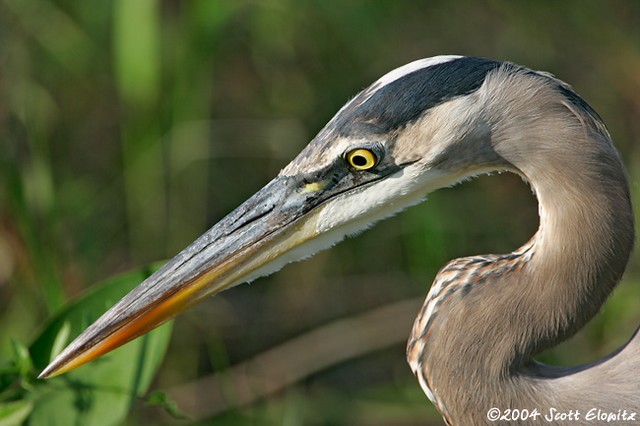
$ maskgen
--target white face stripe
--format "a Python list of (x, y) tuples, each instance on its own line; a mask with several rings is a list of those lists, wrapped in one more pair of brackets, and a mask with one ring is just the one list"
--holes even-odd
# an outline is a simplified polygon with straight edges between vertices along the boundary
[(364, 99), (358, 104), (361, 105), (368, 101), (375, 93), (387, 85), (407, 75), (419, 70), (458, 59), (462, 58), (464, 56), (454, 55), (441, 55), (428, 58), (420, 59), (404, 65), (391, 71), (380, 78), (370, 86), (376, 88), (370, 91)]
[(456, 55), (441, 55), (438, 56), (417, 60), (402, 66), (391, 71), (380, 78), (373, 84), (380, 86), (375, 90), (377, 90), (415, 71), (462, 58), (462, 56)]
[(356, 107), (362, 105), (370, 99), (374, 94), (387, 85), (411, 73), (421, 69), (463, 58), (463, 56), (457, 55), (441, 55), (432, 57), (420, 59), (404, 65), (389, 72), (377, 80), (366, 89), (366, 96), (362, 99), (357, 95), (344, 104), (327, 125), (328, 128), (334, 120), (350, 107), (353, 106), (354, 102), (358, 101)]

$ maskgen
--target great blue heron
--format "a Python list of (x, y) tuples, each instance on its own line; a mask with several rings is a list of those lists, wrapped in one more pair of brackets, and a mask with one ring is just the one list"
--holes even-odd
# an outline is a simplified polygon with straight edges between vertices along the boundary
[(209, 295), (274, 272), (290, 262), (307, 257), (372, 224), (424, 199), (429, 192), (490, 171), (511, 171), (530, 183), (539, 201), (540, 228), (529, 242), (511, 254), (468, 257), (451, 261), (437, 275), (411, 333), (407, 351), (409, 363), (424, 391), (450, 425), (487, 424), (494, 420), (542, 424), (604, 424), (602, 415), (640, 417), (640, 388), (640, 333), (612, 355), (594, 364), (570, 368), (546, 366), (535, 362), (532, 357), (573, 335), (596, 314), (623, 274), (635, 237), (627, 177), (604, 124), (594, 110), (566, 84), (549, 75), (509, 63), (475, 57), (441, 56), (412, 62), (387, 74), (350, 100), (296, 158), (270, 183), (204, 234), (115, 305), (71, 343), (41, 374), (41, 378), (58, 375), (93, 359), (154, 328)]

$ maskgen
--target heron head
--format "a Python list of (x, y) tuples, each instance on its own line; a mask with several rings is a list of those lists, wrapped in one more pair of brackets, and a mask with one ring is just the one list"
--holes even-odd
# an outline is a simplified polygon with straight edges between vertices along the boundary
[(79, 336), (42, 372), (41, 377), (51, 377), (73, 369), (151, 330), (207, 296), (276, 271), (287, 263), (307, 257), (374, 223), (424, 199), (429, 192), (495, 165), (499, 157), (485, 145), (467, 143), (472, 140), (487, 141), (490, 130), (482, 121), (474, 95), (482, 85), (488, 73), (500, 67), (500, 62), (478, 58), (442, 56), (414, 62), (390, 72), (348, 102), (302, 152), (262, 189), (200, 237), (126, 296)]

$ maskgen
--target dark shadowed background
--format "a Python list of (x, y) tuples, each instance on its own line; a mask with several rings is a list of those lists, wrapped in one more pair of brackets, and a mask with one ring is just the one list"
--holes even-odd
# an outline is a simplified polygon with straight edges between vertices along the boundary
[[(603, 117), (628, 168), (635, 204), (640, 201), (640, 1), (558, 1), (253, 0), (116, 0), (108, 3), (65, 0), (0, 0), (0, 365), (15, 359), (16, 341), (28, 346), (57, 311), (100, 281), (172, 256), (268, 181), (292, 159), (350, 97), (388, 71), (413, 60), (440, 54), (476, 55), (506, 60), (549, 72), (570, 83)], [(424, 396), (404, 359), (404, 345), (417, 309), (439, 267), (452, 258), (472, 254), (509, 252), (528, 240), (537, 227), (537, 206), (529, 188), (514, 175), (495, 175), (431, 194), (429, 200), (307, 261), (290, 265), (275, 275), (233, 289), (204, 302), (176, 320), (167, 354), (149, 391), (162, 391), (134, 399), (125, 424), (280, 425), (441, 425), (440, 417)], [(566, 365), (597, 360), (626, 341), (640, 321), (640, 258), (635, 253), (622, 284), (603, 311), (582, 333), (540, 359)], [(0, 381), (0, 404), (30, 397), (24, 383)], [(180, 420), (167, 413), (174, 402), (191, 420)]]

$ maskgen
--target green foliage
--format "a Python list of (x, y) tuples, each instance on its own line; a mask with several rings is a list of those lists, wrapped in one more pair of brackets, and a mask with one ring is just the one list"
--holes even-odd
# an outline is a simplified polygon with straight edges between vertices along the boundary
[[(640, 2), (623, 0), (513, 2), (506, 0), (459, 1), (359, 0), (224, 0), (83, 2), (70, 0), (0, 0), (0, 425), (52, 421), (67, 424), (101, 421), (117, 423), (129, 412), (129, 422), (152, 424), (158, 411), (190, 414), (189, 407), (172, 406), (180, 387), (142, 398), (163, 356), (169, 332), (168, 326), (68, 375), (44, 382), (35, 380), (36, 373), (73, 337), (148, 273), (143, 270), (117, 278), (110, 285), (77, 299), (93, 283), (176, 253), (269, 180), (292, 158), (351, 96), (389, 70), (417, 58), (452, 53), (494, 57), (549, 71), (570, 83), (603, 116), (629, 170), (635, 204), (640, 204), (638, 135), (640, 40)], [(339, 318), (346, 318), (391, 302), (423, 296), (436, 272), (449, 259), (471, 254), (510, 251), (527, 240), (537, 227), (536, 202), (520, 179), (492, 175), (432, 195), (428, 201), (324, 253), (250, 286), (238, 287), (196, 307), (177, 321), (173, 343), (156, 381), (161, 388), (186, 384), (239, 364), (287, 340)], [(239, 408), (243, 385), (231, 382), (218, 396), (208, 395), (206, 402), (226, 407), (213, 424), (414, 424), (435, 411), (424, 399), (404, 359), (404, 348), (399, 344), (385, 353), (376, 352), (315, 374), (291, 390), (267, 396), (263, 402)], [(624, 342), (638, 324), (639, 266), (637, 250), (621, 287), (599, 317), (573, 340), (545, 355), (546, 362), (569, 364), (597, 360)], [(200, 395), (182, 395), (206, 405)], [(380, 398), (370, 398), (370, 389), (379, 389)], [(416, 413), (413, 422), (399, 413)]]
[(27, 419), (33, 408), (33, 404), (29, 401), (24, 400), (14, 401), (15, 402), (0, 403), (0, 426), (19, 426)]
[(53, 318), (28, 350), (17, 341), (13, 341), (14, 353), (13, 367), (0, 373), (0, 382), (4, 384), (4, 398), (0, 398), (0, 422), (19, 422), (28, 417), (30, 425), (86, 425), (103, 426), (119, 424), (125, 418), (132, 403), (145, 394), (164, 356), (171, 333), (171, 323), (167, 324), (90, 364), (83, 366), (65, 375), (44, 381), (34, 378), (69, 341), (69, 336), (75, 336), (95, 320), (110, 306), (150, 274), (152, 269), (147, 268), (120, 276), (106, 282), (69, 305)]
[(158, 391), (154, 391), (145, 397), (145, 402), (151, 406), (157, 407), (161, 408), (174, 418), (184, 420), (188, 419), (188, 416), (180, 410), (175, 402), (171, 400), (165, 392)]

